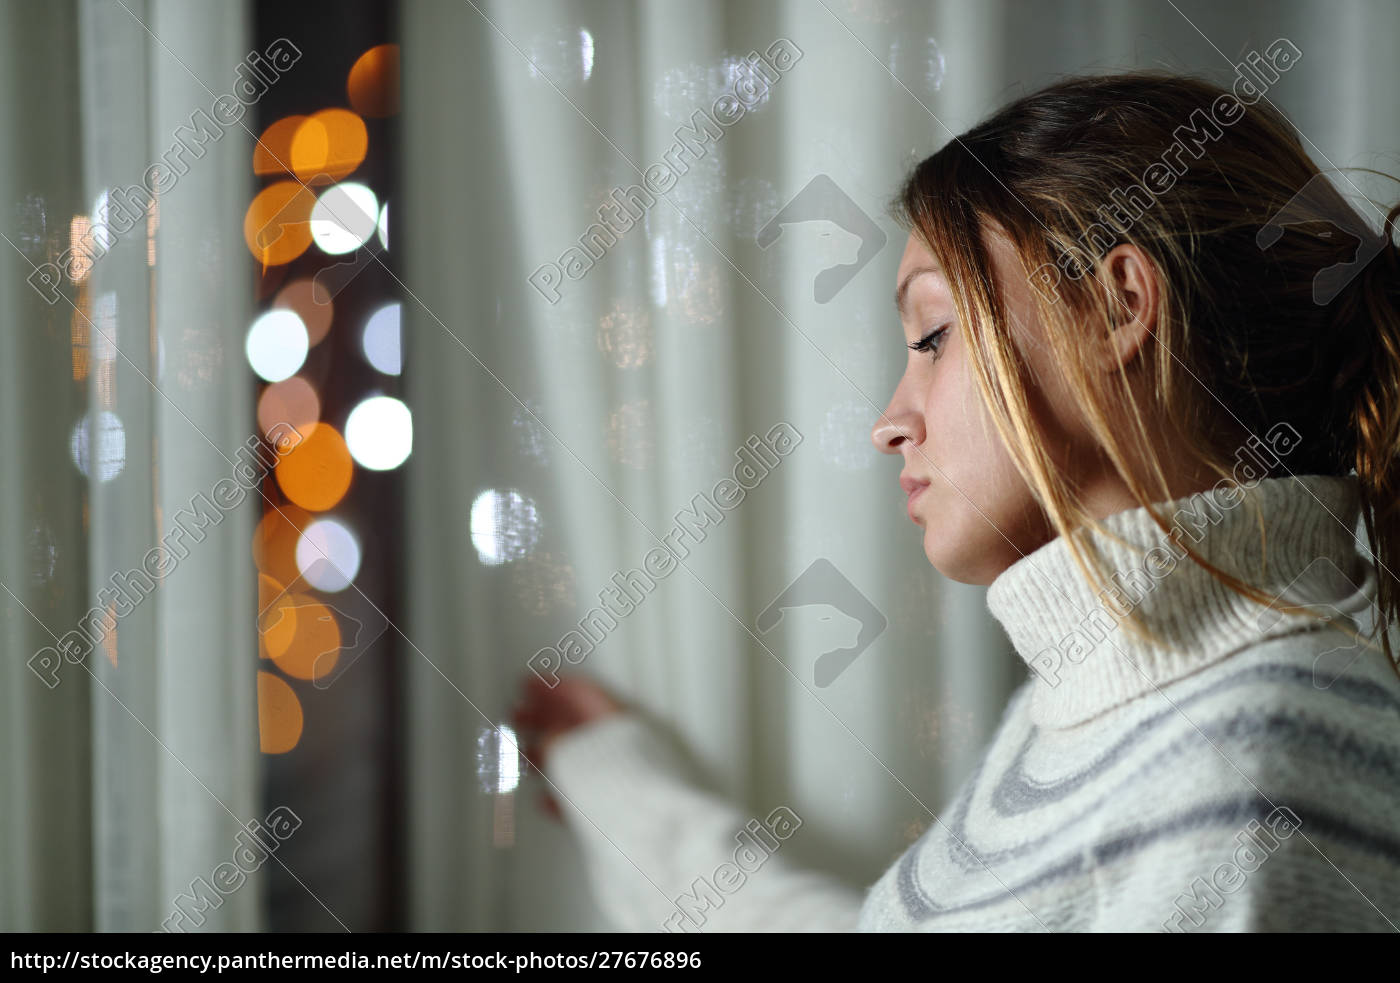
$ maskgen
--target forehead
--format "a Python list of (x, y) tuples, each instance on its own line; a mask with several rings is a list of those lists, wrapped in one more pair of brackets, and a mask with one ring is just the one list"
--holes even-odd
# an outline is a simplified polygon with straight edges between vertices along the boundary
[(904, 254), (897, 272), (893, 299), (895, 308), (901, 317), (907, 316), (910, 307), (917, 296), (927, 296), (929, 291), (941, 292), (947, 290), (947, 284), (935, 258), (931, 252), (917, 235), (911, 234), (907, 240)]
[(910, 270), (921, 267), (934, 267), (938, 265), (932, 253), (918, 235), (911, 233), (908, 237), (903, 255), (899, 267), (898, 276), (901, 280)]
[[(931, 286), (948, 287), (949, 283), (937, 259), (921, 237), (912, 232), (907, 239), (903, 255), (896, 274), (896, 289), (915, 271), (930, 269), (934, 272), (931, 277), (917, 276), (912, 283), (923, 283), (926, 289)], [(1013, 275), (1017, 271), (1016, 251), (1010, 239), (994, 224), (989, 223), (982, 233), (982, 242), (987, 254), (990, 266), (989, 272), (999, 281)]]

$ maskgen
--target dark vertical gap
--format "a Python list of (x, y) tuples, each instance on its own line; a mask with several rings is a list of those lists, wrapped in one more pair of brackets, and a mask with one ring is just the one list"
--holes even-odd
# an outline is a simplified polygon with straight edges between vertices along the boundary
[[(290, 677), (264, 658), (258, 666), (288, 682), (303, 708), (301, 741), (288, 752), (263, 755), (263, 812), (288, 806), (303, 824), (278, 846), (278, 862), (265, 865), (269, 930), (280, 932), (341, 931), (337, 920), (353, 931), (394, 931), (406, 928), (403, 795), (404, 689), (400, 667), (407, 653), (396, 627), (402, 616), (403, 467), (378, 473), (356, 465), (349, 491), (336, 506), (312, 518), (333, 517), (350, 528), (359, 541), (362, 558), (352, 587), (338, 592), (307, 592), (334, 612), (342, 633), (341, 667), (328, 687)], [(259, 137), (276, 120), (329, 108), (351, 109), (346, 87), (349, 71), (361, 54), (378, 45), (399, 43), (397, 3), (371, 0), (309, 0), (296, 4), (255, 0), (253, 46), (259, 53), (281, 37), (299, 49), (301, 57), (258, 101), (247, 123)], [(398, 215), (397, 176), (398, 116), (365, 119), (369, 145), (364, 163), (340, 180), (364, 183), (390, 208), (390, 250), (378, 254), (394, 275), (372, 259), (336, 296), (329, 335), (311, 350), (301, 373), (319, 390), (322, 419), (344, 434), (346, 417), (360, 401), (374, 394), (404, 398), (403, 375), (382, 375), (364, 358), (359, 340), (367, 318), (386, 304), (403, 301), (396, 282), (394, 222)], [(291, 263), (263, 271), (255, 264), (256, 316), (268, 310), (281, 287), (354, 256), (328, 257), (314, 244)], [(290, 505), (274, 478), (263, 490), (280, 509)], [(278, 178), (255, 175), (254, 194)]]

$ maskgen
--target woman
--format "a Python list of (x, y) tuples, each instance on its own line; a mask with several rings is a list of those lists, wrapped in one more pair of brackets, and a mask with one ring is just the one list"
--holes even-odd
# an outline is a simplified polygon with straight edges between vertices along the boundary
[(1396, 930), (1400, 923), (1400, 687), (1386, 626), (1396, 619), (1400, 548), (1400, 253), (1389, 235), (1400, 205), (1386, 214), (1382, 239), (1318, 175), (1289, 124), (1263, 101), (1248, 105), (1203, 80), (1140, 74), (1067, 80), (1020, 99), (917, 165), (892, 210), (910, 234), (895, 285), (909, 358), (904, 374), (871, 436), (880, 451), (902, 457), (901, 482), (930, 563), (954, 581), (988, 585), (987, 602), (1029, 667), (977, 769), (919, 840), (864, 895), (773, 855), (717, 887), (694, 879), (729, 858), (742, 813), (692, 784), (682, 759), (643, 718), (588, 682), (531, 683), (517, 718), (581, 841), (594, 884), (615, 920), (631, 930)]

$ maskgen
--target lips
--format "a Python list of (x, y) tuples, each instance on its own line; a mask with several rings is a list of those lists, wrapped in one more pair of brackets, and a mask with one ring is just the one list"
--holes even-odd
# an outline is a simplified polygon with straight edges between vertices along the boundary
[(901, 488), (905, 490), (908, 496), (907, 510), (911, 520), (917, 521), (914, 509), (915, 502), (931, 482), (902, 475), (900, 481)]

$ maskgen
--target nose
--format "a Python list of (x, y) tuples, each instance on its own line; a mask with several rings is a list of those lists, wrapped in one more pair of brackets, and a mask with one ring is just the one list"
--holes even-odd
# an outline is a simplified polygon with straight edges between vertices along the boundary
[(922, 415), (903, 404), (898, 393), (872, 428), (871, 439), (877, 449), (883, 453), (892, 454), (902, 453), (902, 444), (907, 440), (915, 446), (921, 445), (925, 438), (925, 432)]

